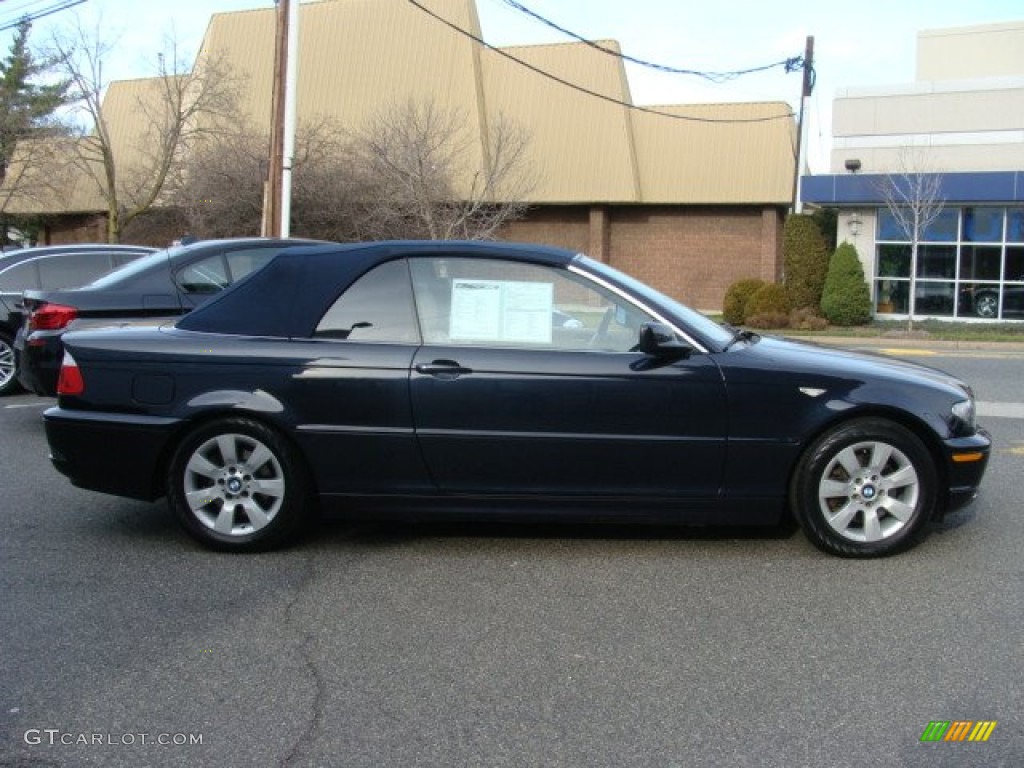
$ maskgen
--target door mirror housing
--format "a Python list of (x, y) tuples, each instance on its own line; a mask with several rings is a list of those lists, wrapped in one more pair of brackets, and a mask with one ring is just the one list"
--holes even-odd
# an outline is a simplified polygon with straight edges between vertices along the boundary
[(679, 340), (672, 328), (664, 323), (643, 323), (639, 329), (638, 349), (645, 354), (660, 358), (681, 358), (688, 357), (693, 351), (692, 347)]

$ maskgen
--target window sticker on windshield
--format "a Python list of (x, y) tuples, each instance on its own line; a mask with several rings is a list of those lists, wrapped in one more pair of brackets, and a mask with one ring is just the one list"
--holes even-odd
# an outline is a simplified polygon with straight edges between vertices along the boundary
[(549, 283), (461, 279), (455, 279), (452, 284), (452, 296), (449, 335), (452, 340), (551, 344), (552, 333), (553, 285)]

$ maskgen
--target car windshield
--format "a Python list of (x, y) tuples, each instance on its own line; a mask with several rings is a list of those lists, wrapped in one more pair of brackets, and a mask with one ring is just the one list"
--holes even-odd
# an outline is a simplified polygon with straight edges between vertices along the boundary
[(163, 262), (171, 265), (176, 255), (185, 248), (181, 246), (157, 251), (137, 259), (89, 283), (86, 287), (92, 289), (104, 289), (130, 278), (147, 270), (155, 264)]
[(664, 307), (687, 326), (699, 335), (720, 347), (729, 343), (734, 338), (734, 332), (711, 320), (701, 313), (665, 295), (645, 284), (614, 268), (583, 255), (579, 255), (576, 260), (589, 271), (598, 276), (623, 285), (638, 296), (656, 306)]

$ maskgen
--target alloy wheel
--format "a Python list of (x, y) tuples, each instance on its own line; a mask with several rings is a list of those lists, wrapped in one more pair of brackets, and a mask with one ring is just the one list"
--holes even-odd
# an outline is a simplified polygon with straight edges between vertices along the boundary
[(915, 514), (920, 493), (920, 481), (915, 467), (907, 456), (893, 445), (880, 441), (865, 441), (848, 446), (834, 456), (822, 474), (818, 489), (818, 501), (822, 515), (833, 530), (847, 540), (864, 543), (878, 542), (898, 534)]
[(286, 488), (285, 476), (279, 459), (267, 445), (251, 436), (237, 433), (223, 433), (204, 441), (195, 449), (185, 465), (184, 480), (185, 501), (194, 516), (203, 526), (226, 537), (247, 536), (268, 526), (280, 510), (285, 498)]

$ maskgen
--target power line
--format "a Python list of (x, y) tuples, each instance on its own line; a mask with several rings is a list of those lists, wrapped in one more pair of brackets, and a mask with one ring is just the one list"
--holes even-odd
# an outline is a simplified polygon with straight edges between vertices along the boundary
[(682, 121), (718, 124), (734, 124), (767, 122), (795, 117), (795, 113), (791, 111), (774, 116), (755, 118), (709, 118), (675, 114), (648, 107), (636, 105), (598, 92), (576, 84), (513, 55), (507, 51), (489, 44), (480, 37), (435, 13), (416, 0), (406, 0), (412, 5), (456, 32), (507, 59), (548, 79), (579, 92), (610, 103), (636, 111)]
[(499, 0), (506, 5), (530, 17), (551, 28), (603, 53), (646, 68), (666, 73), (695, 76), (717, 83), (729, 82), (742, 76), (767, 71), (781, 66), (788, 73), (799, 70), (804, 66), (804, 59), (800, 55), (766, 65), (740, 70), (720, 72), (695, 70), (674, 67), (652, 62), (625, 54), (588, 39), (548, 19), (515, 0)]
[(20, 16), (17, 21), (9, 22), (0, 22), (0, 32), (9, 30), (17, 27), (26, 21), (30, 23), (61, 11), (66, 10), (86, 2), (88, 0), (61, 0), (47, 8)]

